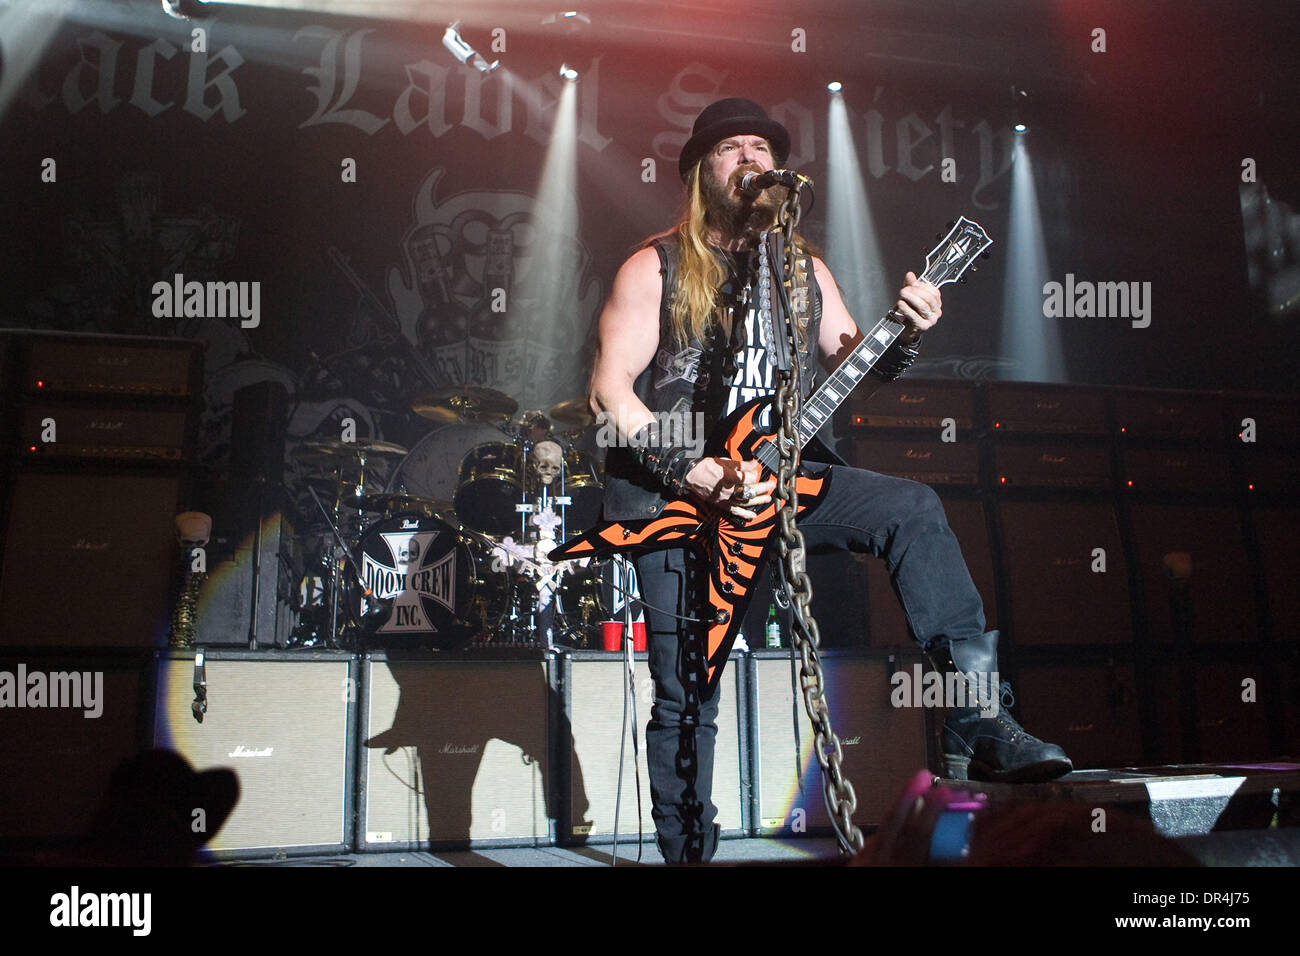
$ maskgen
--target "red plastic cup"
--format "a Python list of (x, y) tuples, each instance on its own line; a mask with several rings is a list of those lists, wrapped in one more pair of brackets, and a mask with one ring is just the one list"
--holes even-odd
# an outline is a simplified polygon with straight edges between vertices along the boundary
[[(604, 651), (615, 652), (622, 650), (623, 642), (624, 626), (621, 621), (606, 621), (601, 624)], [(639, 652), (644, 652), (647, 648), (645, 622), (635, 622), (633, 626), (633, 650)]]

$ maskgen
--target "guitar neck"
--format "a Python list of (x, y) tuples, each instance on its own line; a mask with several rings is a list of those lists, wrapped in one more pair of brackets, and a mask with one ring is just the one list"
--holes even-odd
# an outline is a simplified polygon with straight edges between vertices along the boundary
[(887, 316), (880, 320), (808, 400), (804, 404), (800, 424), (800, 448), (804, 447), (814, 435), (831, 417), (851, 392), (874, 366), (881, 356), (905, 330), (905, 325)]
[[(905, 330), (905, 325), (886, 316), (882, 318), (816, 391), (803, 403), (799, 429), (801, 450), (806, 445), (874, 366), (880, 357)], [(780, 463), (780, 454), (777, 440), (763, 444), (756, 450), (755, 457), (771, 471), (776, 471)]]
[[(815, 393), (803, 403), (799, 429), (799, 445), (801, 450), (828, 420), (888, 349), (906, 329), (904, 324), (887, 315), (879, 320)], [(981, 226), (963, 216), (950, 225), (949, 231), (927, 255), (922, 279), (938, 286), (958, 281), (974, 262), (993, 243)], [(772, 471), (778, 470), (780, 453), (777, 440), (760, 445), (754, 456)]]

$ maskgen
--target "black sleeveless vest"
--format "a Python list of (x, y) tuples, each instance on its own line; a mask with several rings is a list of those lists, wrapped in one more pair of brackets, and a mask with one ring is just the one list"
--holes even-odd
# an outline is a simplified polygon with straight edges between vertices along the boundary
[[(692, 423), (698, 420), (694, 413), (702, 413), (703, 432), (694, 438), (699, 442), (711, 436), (726, 411), (731, 381), (735, 374), (737, 350), (761, 348), (760, 343), (746, 341), (746, 330), (753, 328), (749, 315), (735, 315), (730, 343), (722, 341), (720, 331), (706, 342), (694, 338), (682, 347), (673, 335), (670, 314), (677, 287), (678, 246), (673, 238), (655, 240), (654, 247), (659, 256), (661, 278), (660, 336), (654, 359), (633, 384), (635, 393), (651, 412), (690, 416)], [(626, 448), (614, 447), (607, 454), (603, 517), (609, 522), (654, 518), (668, 502), (665, 486), (643, 469)], [(810, 301), (807, 341), (810, 346), (799, 354), (805, 397), (810, 394), (816, 378), (815, 352), (822, 311), (822, 296), (809, 261), (808, 282)], [(720, 291), (724, 305), (739, 297), (746, 280), (720, 250), (714, 250), (732, 275)]]

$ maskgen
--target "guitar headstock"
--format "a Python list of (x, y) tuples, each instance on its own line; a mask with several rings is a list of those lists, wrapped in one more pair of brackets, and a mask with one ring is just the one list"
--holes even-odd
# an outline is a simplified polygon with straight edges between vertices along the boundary
[(956, 221), (949, 231), (926, 257), (926, 267), (922, 278), (937, 286), (955, 282), (993, 242), (982, 227), (977, 223), (962, 216)]

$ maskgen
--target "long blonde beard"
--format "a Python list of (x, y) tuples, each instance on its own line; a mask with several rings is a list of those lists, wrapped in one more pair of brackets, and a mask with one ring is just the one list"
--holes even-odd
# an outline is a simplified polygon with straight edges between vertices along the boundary
[[(679, 225), (664, 235), (676, 237), (678, 249), (676, 290), (671, 290), (670, 322), (675, 344), (681, 348), (693, 341), (705, 342), (720, 320), (717, 293), (727, 278), (727, 273), (708, 240), (714, 228), (707, 220), (707, 209), (700, 178), (702, 165), (697, 163), (688, 174), (686, 181), (686, 207)], [(807, 245), (796, 231), (794, 239), (799, 248), (808, 249)]]

